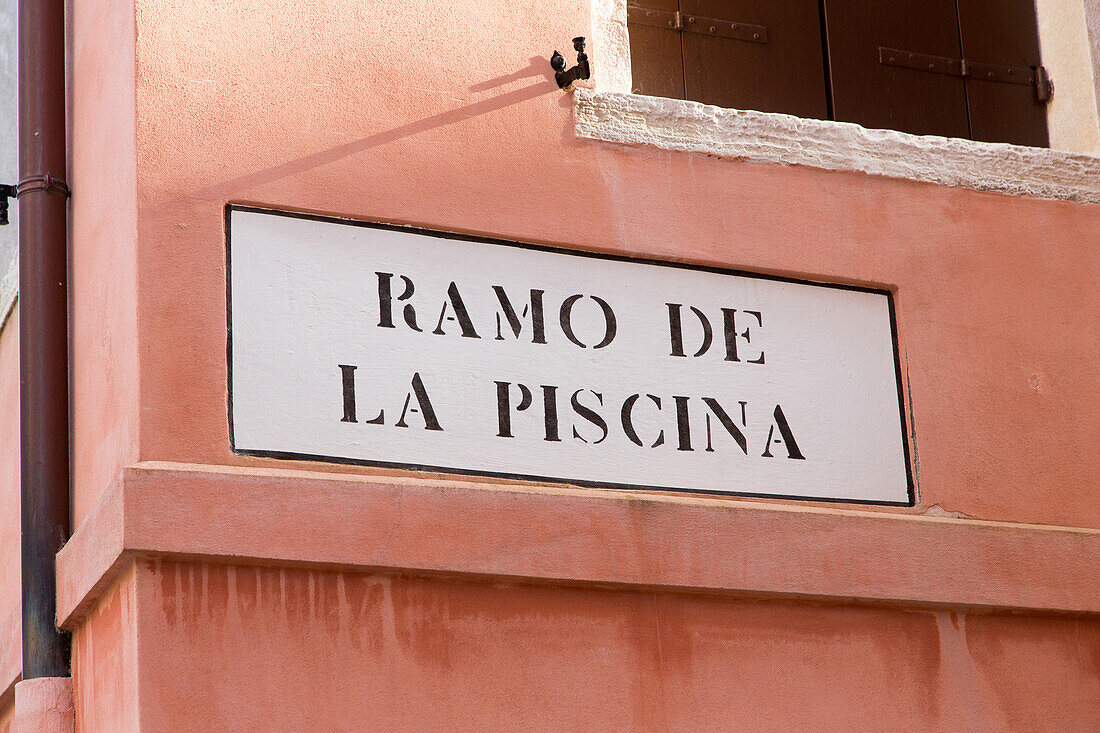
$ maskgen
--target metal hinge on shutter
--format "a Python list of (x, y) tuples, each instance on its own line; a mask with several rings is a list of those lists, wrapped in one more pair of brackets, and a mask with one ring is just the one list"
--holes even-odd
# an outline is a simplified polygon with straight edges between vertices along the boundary
[(751, 42), (768, 43), (767, 29), (765, 26), (687, 14), (677, 11), (660, 10), (629, 4), (627, 8), (628, 24), (662, 28)]
[(1014, 84), (1035, 87), (1039, 102), (1048, 102), (1053, 97), (1053, 84), (1042, 65), (1034, 67), (1017, 67), (971, 62), (966, 59), (962, 59), (918, 53), (883, 47), (879, 47), (879, 64), (893, 66), (990, 82)]

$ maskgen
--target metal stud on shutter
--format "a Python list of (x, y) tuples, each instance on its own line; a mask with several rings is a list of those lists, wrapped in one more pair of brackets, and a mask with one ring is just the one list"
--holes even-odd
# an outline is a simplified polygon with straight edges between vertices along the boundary
[(765, 26), (716, 18), (691, 15), (686, 15), (679, 11), (668, 11), (634, 5), (627, 5), (628, 24), (670, 29), (749, 42), (767, 43), (767, 30)]
[(903, 50), (879, 47), (879, 63), (886, 65), (968, 78), (977, 81), (1011, 84), (1032, 87), (1036, 90), (1036, 101), (1048, 101), (1052, 98), (1053, 88), (1045, 69), (1040, 65), (1033, 68), (1019, 66), (1015, 67), (973, 62), (968, 60), (917, 53)]

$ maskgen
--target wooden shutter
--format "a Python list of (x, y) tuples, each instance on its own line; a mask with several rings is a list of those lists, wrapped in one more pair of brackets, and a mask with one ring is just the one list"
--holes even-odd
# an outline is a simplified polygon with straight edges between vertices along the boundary
[[(1049, 144), (1046, 120), (1046, 105), (1039, 100), (1034, 80), (1034, 67), (1041, 64), (1033, 0), (958, 0), (963, 57), (971, 64), (980, 64), (966, 76), (966, 89), (969, 108), (972, 139), (1045, 147)], [(996, 81), (989, 79), (989, 74), (1000, 79)]]
[[(804, 117), (828, 118), (822, 53), (821, 30), (818, 0), (680, 0), (680, 9), (688, 27), (694, 17), (703, 32), (684, 32), (682, 36), (686, 98), (726, 107), (786, 113)], [(761, 26), (766, 30), (761, 40), (740, 40), (707, 33), (711, 24), (708, 19)]]
[(678, 0), (645, 0), (638, 4), (655, 11), (645, 23), (630, 22), (635, 18), (645, 18), (646, 11), (628, 7), (628, 29), (631, 59), (632, 91), (637, 94), (684, 99), (684, 72), (680, 32), (668, 20), (668, 14), (674, 14), (678, 9)]
[(787, 113), (807, 117), (828, 118), (818, 0), (678, 0), (633, 0), (627, 5), (634, 92), (642, 94), (689, 99), (725, 107)]
[(722, 106), (855, 122), (866, 127), (1039, 146), (1047, 146), (1046, 109), (1036, 90), (1035, 77), (1040, 60), (1033, 0), (628, 0), (628, 19), (635, 93), (689, 99)]
[(872, 128), (892, 129), (918, 134), (933, 134), (965, 138), (970, 135), (963, 77), (880, 62), (880, 48), (904, 51), (908, 62), (910, 52), (915, 61), (926, 55), (961, 60), (961, 53), (955, 0), (824, 0), (833, 108), (835, 120), (853, 122)]

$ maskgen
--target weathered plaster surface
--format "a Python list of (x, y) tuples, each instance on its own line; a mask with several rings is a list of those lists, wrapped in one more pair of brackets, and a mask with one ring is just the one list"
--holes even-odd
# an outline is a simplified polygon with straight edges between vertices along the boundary
[[(465, 710), (470, 728), (659, 729), (751, 728), (765, 710), (776, 727), (900, 729), (1083, 729), (1096, 718), (1097, 532), (982, 519), (1100, 527), (1100, 467), (1089, 461), (1098, 422), (1080, 396), (1096, 392), (1096, 262), (1085, 249), (1100, 224), (1100, 208), (791, 166), (750, 165), (656, 149), (594, 144), (571, 134), (573, 105), (549, 78), (545, 54), (587, 28), (587, 17), (507, 7), (331, 0), (303, 5), (145, 0), (137, 5), (111, 1), (76, 5), (74, 84), (74, 313), (74, 512), (81, 527), (60, 560), (63, 607), (74, 611), (74, 677), (83, 730), (196, 730), (457, 729), (446, 713)], [(226, 417), (224, 204), (231, 201), (454, 230), (576, 248), (895, 288), (899, 336), (927, 503), (977, 520), (622, 494), (329, 473), (366, 470), (233, 456)], [(829, 600), (786, 613), (778, 603), (728, 597), (752, 591)], [(153, 457), (210, 465), (139, 467), (103, 496), (119, 466)], [(982, 604), (988, 612), (956, 620), (944, 604)], [(855, 603), (934, 604), (935, 611), (843, 606)], [(1044, 616), (1051, 610), (1086, 609), (1091, 618)], [(1004, 607), (1041, 613), (998, 616)]]
[[(132, 563), (122, 571), (89, 612), (83, 624), (74, 631), (72, 639), (72, 671), (74, 703), (81, 733), (125, 733), (155, 730), (201, 730), (187, 727), (158, 728), (144, 727), (139, 719), (138, 660), (138, 634), (141, 626), (137, 612), (137, 594), (134, 568)], [(203, 700), (202, 688), (197, 686), (189, 692), (195, 700)], [(171, 663), (179, 666), (178, 659)]]
[[(954, 613), (945, 611), (811, 605), (684, 594), (502, 583), (478, 583), (305, 568), (148, 559), (137, 562), (139, 703), (141, 731), (465, 731), (1074, 731), (1094, 730), (1100, 704), (1094, 660), (1100, 651), (1100, 627), (1095, 618)], [(86, 726), (84, 732), (127, 729)]]
[(576, 88), (573, 93), (575, 104), (575, 132), (579, 137), (621, 144), (646, 144), (670, 150), (701, 153), (765, 163), (808, 166), (830, 170), (844, 170), (978, 190), (1100, 204), (1100, 158), (1058, 151), (864, 128), (856, 124), (798, 118), (790, 115), (726, 109), (694, 102)]

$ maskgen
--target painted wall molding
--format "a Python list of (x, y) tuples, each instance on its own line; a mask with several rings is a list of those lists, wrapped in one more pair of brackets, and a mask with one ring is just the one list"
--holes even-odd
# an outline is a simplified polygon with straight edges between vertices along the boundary
[(292, 566), (317, 566), (362, 572), (428, 575), (511, 582), (685, 592), (837, 603), (1100, 614), (1095, 572), (1100, 563), (1100, 530), (825, 507), (585, 489), (424, 478), (372, 476), (283, 469), (144, 462), (125, 469), (58, 555), (58, 618), (71, 630), (134, 558), (169, 557)]
[(574, 89), (575, 134), (581, 138), (626, 145), (649, 145), (668, 150), (698, 153), (762, 163), (808, 166), (827, 170), (850, 171), (982, 191), (1077, 202), (1100, 203), (1100, 158), (1055, 150), (871, 129), (850, 123), (807, 119), (783, 114), (727, 109), (695, 102), (581, 88)]

